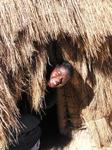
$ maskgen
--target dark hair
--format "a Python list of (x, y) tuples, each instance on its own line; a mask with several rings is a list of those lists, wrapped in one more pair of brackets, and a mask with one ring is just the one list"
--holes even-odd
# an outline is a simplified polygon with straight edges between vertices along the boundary
[(73, 67), (69, 62), (65, 61), (60, 65), (62, 66), (66, 69), (67, 69), (70, 76), (71, 78), (73, 76), (74, 72)]

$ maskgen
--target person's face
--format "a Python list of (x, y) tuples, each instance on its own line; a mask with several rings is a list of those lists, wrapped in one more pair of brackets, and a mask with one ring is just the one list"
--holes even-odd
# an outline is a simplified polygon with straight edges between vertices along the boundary
[(65, 67), (64, 69), (64, 66), (59, 66), (61, 67), (56, 67), (52, 72), (50, 76), (50, 79), (48, 83), (48, 86), (52, 88), (59, 87), (60, 87), (66, 84), (67, 82), (70, 78), (68, 71)]

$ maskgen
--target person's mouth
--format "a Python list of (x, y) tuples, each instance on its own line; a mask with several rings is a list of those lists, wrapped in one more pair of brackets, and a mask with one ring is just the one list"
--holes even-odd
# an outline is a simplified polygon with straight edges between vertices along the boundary
[(62, 81), (63, 80), (58, 81), (53, 80), (49, 81), (48, 85), (50, 86), (48, 87), (56, 87), (60, 85)]
[(51, 85), (56, 86), (60, 84), (60, 82), (52, 80), (51, 83)]

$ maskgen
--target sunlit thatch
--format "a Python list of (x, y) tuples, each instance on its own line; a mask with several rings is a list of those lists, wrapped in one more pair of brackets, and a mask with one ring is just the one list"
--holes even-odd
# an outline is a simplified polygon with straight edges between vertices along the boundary
[[(92, 125), (88, 123), (88, 127), (96, 139), (96, 143), (99, 139), (98, 145), (106, 145), (107, 143), (111, 143), (111, 139), (112, 135), (111, 130), (110, 118), (112, 111), (112, 101), (111, 103), (112, 95), (112, 0), (37, 0), (0, 0), (0, 110), (1, 114), (0, 119), (1, 119), (0, 134), (1, 141), (5, 141), (10, 142), (9, 135), (12, 136), (10, 131), (11, 127), (14, 129), (19, 130), (18, 125), (19, 125), (18, 120), (19, 113), (15, 103), (21, 95), (21, 91), (24, 90), (31, 96), (33, 108), (38, 111), (41, 98), (43, 98), (46, 87), (46, 81), (45, 77), (46, 67), (46, 62), (50, 59), (48, 54), (49, 50), (45, 44), (49, 45), (49, 40), (57, 40), (59, 51), (62, 51), (63, 58), (73, 64), (74, 68), (80, 77), (79, 85), (76, 84), (77, 79), (73, 78), (72, 83), (79, 94), (80, 100), (82, 100), (82, 105), (81, 113), (85, 122), (91, 122), (91, 120), (97, 120), (103, 117), (108, 126), (108, 131), (101, 131), (101, 126), (103, 122), (96, 125), (94, 121)], [(83, 104), (83, 99), (88, 91), (90, 95), (91, 102), (88, 106)], [(93, 93), (93, 98), (90, 91), (86, 86), (90, 86)], [(4, 149), (7, 143), (5, 144), (0, 144), (2, 150)], [(83, 90), (86, 89), (86, 92)]]

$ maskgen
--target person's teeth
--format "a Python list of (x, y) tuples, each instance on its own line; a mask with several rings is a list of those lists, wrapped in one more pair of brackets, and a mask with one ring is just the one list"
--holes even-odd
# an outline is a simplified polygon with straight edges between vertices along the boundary
[(56, 84), (56, 82), (54, 81), (55, 86)]
[(54, 81), (52, 79), (51, 84), (54, 84)]

